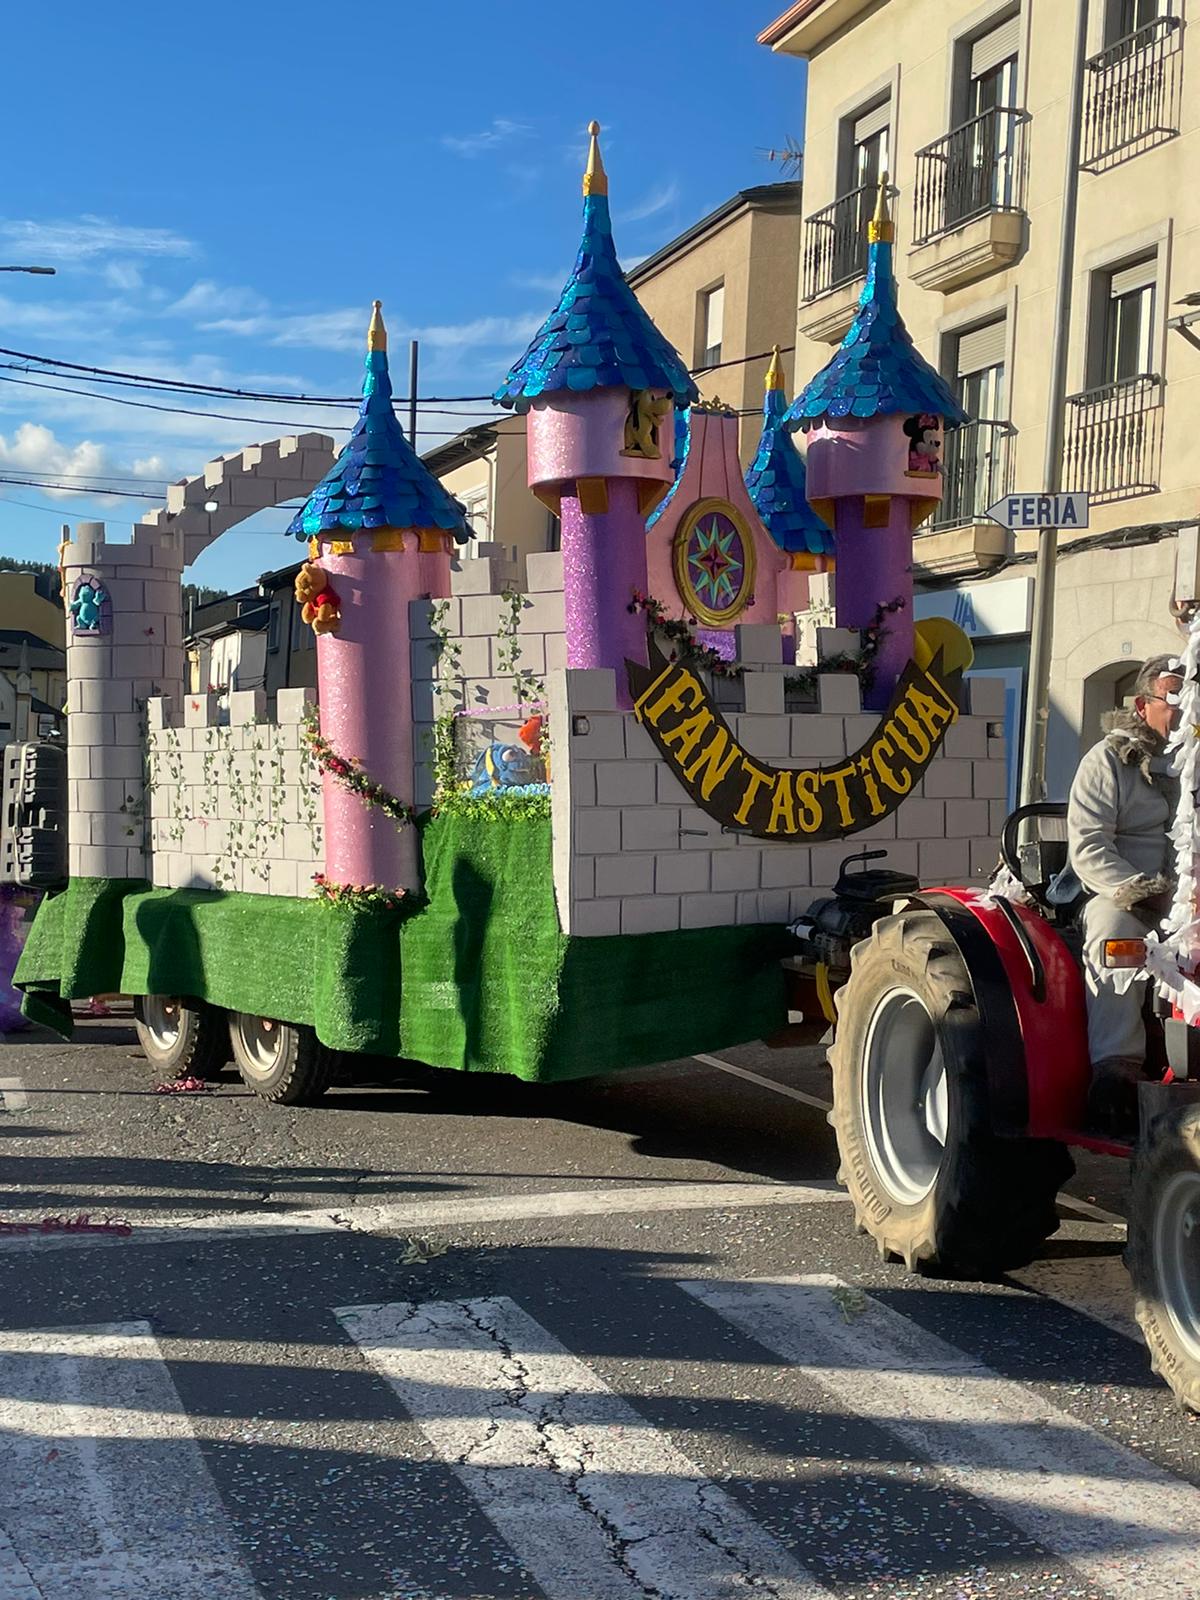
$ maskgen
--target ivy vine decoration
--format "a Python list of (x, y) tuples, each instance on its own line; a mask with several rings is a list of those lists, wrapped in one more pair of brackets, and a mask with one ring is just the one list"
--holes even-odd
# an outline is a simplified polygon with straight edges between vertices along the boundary
[(379, 809), (399, 826), (410, 824), (416, 815), (414, 809), (369, 777), (358, 762), (339, 755), (319, 730), (319, 712), (313, 707), (307, 711), (302, 725), (304, 738), (319, 770), (332, 776), (343, 787), (360, 798), (365, 804)]
[(889, 602), (880, 603), (876, 608), (872, 622), (860, 630), (861, 645), (857, 652), (842, 652), (821, 660), (816, 666), (799, 670), (785, 675), (785, 684), (798, 688), (802, 695), (816, 696), (818, 676), (827, 674), (850, 673), (857, 675), (864, 690), (870, 689), (874, 681), (879, 649), (887, 630), (887, 618), (903, 609), (908, 602), (899, 597)]
[(354, 885), (337, 883), (331, 880), (322, 872), (315, 872), (312, 877), (315, 897), (323, 903), (333, 906), (349, 906), (359, 909), (384, 910), (397, 910), (407, 908), (408, 902), (404, 889), (393, 890), (377, 884)]
[(651, 630), (661, 633), (672, 642), (667, 659), (709, 672), (716, 677), (739, 678), (743, 672), (741, 664), (727, 660), (698, 640), (688, 622), (683, 619), (669, 617), (662, 603), (652, 596), (635, 590), (627, 609), (633, 614), (644, 614)]

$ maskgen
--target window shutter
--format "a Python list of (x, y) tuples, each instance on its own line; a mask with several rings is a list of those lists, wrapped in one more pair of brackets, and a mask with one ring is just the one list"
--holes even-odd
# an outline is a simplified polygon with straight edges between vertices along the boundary
[(970, 70), (972, 79), (980, 77), (1007, 59), (1018, 54), (1020, 41), (1019, 14), (1014, 14), (984, 34), (972, 44)]
[(960, 378), (1005, 363), (1006, 321), (1002, 318), (995, 321), (965, 331), (958, 336), (957, 347), (957, 374)]
[(858, 146), (890, 125), (890, 98), (885, 98), (875, 106), (859, 114), (855, 119), (853, 127), (853, 141)]
[(1114, 299), (1126, 294), (1155, 284), (1157, 277), (1157, 256), (1153, 255), (1113, 270), (1110, 280), (1110, 295)]

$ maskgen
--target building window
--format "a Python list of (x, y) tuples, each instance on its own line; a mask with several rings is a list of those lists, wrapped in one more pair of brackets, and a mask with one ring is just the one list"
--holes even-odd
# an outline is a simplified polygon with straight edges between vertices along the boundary
[(842, 152), (839, 193), (843, 195), (858, 189), (877, 189), (881, 176), (890, 169), (890, 97), (885, 97), (843, 121), (841, 133)]
[(1023, 204), (1021, 142), (1026, 115), (1017, 105), (1017, 67), (1020, 33), (1017, 13), (993, 22), (984, 32), (956, 44), (953, 71), (953, 131), (917, 152), (914, 191), (914, 240), (918, 245), (989, 211), (1017, 211)]
[(1153, 254), (1099, 275), (1093, 298), (1093, 315), (1096, 322), (1090, 387), (1120, 383), (1155, 370), (1153, 357), (1156, 298), (1157, 256)]
[(267, 647), (269, 652), (277, 652), (280, 647), (280, 630), (281, 626), (280, 605), (279, 598), (271, 599), (268, 612)]
[(1181, 126), (1182, 88), (1182, 23), (1167, 0), (1106, 0), (1104, 15), (1104, 47), (1086, 62), (1081, 164), (1084, 170), (1100, 172), (1178, 135)]
[(803, 246), (803, 279), (805, 299), (810, 299), (865, 274), (868, 247), (865, 228), (874, 211), (880, 179), (890, 170), (890, 97), (884, 95), (842, 120), (840, 127), (836, 182), (837, 196), (833, 203), (806, 219)]
[(697, 366), (710, 368), (720, 363), (722, 355), (724, 300), (724, 284), (721, 283), (700, 294), (698, 319), (699, 333)]
[(984, 512), (1010, 489), (1011, 439), (1014, 431), (1008, 419), (1005, 373), (1006, 320), (1001, 318), (958, 332), (952, 343), (952, 376), (956, 395), (971, 420), (964, 427), (946, 432), (942, 503), (933, 518), (934, 526), (954, 526), (979, 520)]
[(1108, 0), (1105, 16), (1105, 43), (1109, 46), (1124, 44), (1131, 48), (1138, 48), (1139, 37), (1151, 32), (1160, 15), (1170, 9), (1158, 0)]
[(1086, 491), (1097, 503), (1157, 492), (1162, 450), (1163, 383), (1155, 371), (1156, 341), (1157, 255), (1147, 255), (1092, 275), (1087, 368), (1088, 388), (1067, 399), (1064, 476), (1066, 488)]
[(466, 522), (478, 539), (487, 539), (490, 535), (488, 499), (488, 492), (485, 487), (462, 495), (462, 501)]

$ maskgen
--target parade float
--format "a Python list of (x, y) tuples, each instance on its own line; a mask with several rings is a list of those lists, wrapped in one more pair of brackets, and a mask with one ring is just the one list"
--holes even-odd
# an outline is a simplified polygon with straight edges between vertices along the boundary
[[(965, 420), (947, 385), (914, 349), (897, 310), (885, 187), (870, 232), (868, 277), (855, 321), (831, 361), (788, 406), (777, 363), (767, 377), (761, 446), (745, 479), (737, 458), (737, 419), (718, 403), (701, 406), (692, 376), (628, 289), (614, 250), (604, 169), (593, 126), (579, 256), (557, 304), (495, 397), (526, 420), (530, 490), (560, 518), (561, 546), (513, 570), (497, 545), (472, 544), (462, 509), (427, 471), (394, 419), (381, 308), (371, 317), (361, 414), (338, 456), (319, 434), (276, 440), (211, 463), (119, 541), (102, 524), (80, 523), (61, 552), (70, 616), (66, 875), (41, 906), (17, 975), (28, 1014), (66, 1030), (72, 997), (113, 992), (136, 996), (142, 1044), (159, 1067), (211, 1076), (232, 1054), (247, 1083), (272, 1100), (311, 1100), (327, 1086), (337, 1058), (367, 1054), (546, 1081), (618, 1070), (776, 1034), (799, 1008), (827, 1023), (829, 977), (819, 947), (799, 967), (786, 928), (828, 901), (845, 856), (860, 847), (883, 853), (899, 883), (969, 877), (992, 867), (1005, 796), (1001, 682), (963, 675), (971, 652), (954, 628), (912, 622), (912, 532), (940, 500), (942, 431)], [(258, 509), (302, 498), (292, 529), (307, 554), (296, 589), (316, 638), (318, 689), (216, 696), (184, 690), (181, 574), (211, 542)], [(809, 655), (796, 641), (810, 574), (836, 568), (836, 618)]]

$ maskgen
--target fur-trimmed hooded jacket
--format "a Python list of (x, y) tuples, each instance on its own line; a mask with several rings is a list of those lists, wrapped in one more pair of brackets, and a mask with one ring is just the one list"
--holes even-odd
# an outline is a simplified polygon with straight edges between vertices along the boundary
[(1178, 783), (1171, 772), (1163, 741), (1136, 714), (1119, 712), (1111, 720), (1109, 733), (1083, 756), (1070, 789), (1068, 812), (1069, 862), (1085, 888), (1127, 910), (1164, 894), (1171, 888), (1171, 848), (1168, 836), (1178, 796)]

